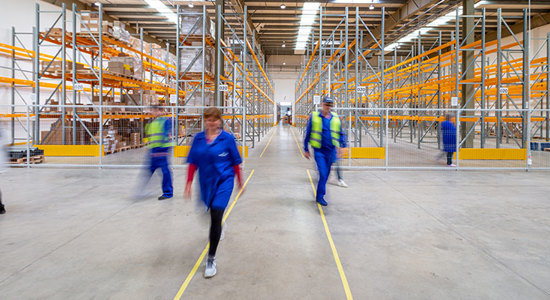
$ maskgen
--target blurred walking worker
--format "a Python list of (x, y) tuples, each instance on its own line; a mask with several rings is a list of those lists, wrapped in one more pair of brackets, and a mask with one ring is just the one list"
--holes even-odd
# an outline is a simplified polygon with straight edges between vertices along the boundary
[[(0, 174), (4, 172), (6, 168), (7, 162), (7, 152), (6, 147), (9, 143), (8, 134), (7, 130), (4, 129), (2, 122), (0, 122)], [(2, 194), (0, 190), (0, 214), (5, 214), (6, 212), (5, 208), (2, 202)]]
[(450, 167), (455, 167), (452, 161), (454, 152), (456, 151), (456, 128), (454, 124), (452, 116), (448, 114), (446, 116), (446, 120), (441, 123), (441, 129), (443, 145), (443, 150), (446, 154), (447, 160), (447, 165)]
[(185, 191), (185, 197), (190, 198), (193, 179), (196, 169), (199, 173), (200, 198), (210, 212), (211, 217), (210, 236), (210, 245), (204, 275), (208, 279), (216, 274), (216, 264), (215, 257), (222, 230), (222, 221), (225, 210), (229, 202), (233, 190), (235, 177), (240, 189), (243, 185), (239, 166), (242, 162), (234, 137), (222, 129), (222, 115), (219, 109), (212, 107), (205, 110), (204, 114), (205, 126), (205, 131), (196, 134), (189, 152), (187, 161), (189, 164), (187, 181)]
[(340, 162), (342, 155), (341, 151), (336, 151), (339, 150), (335, 148), (334, 155), (334, 159), (333, 163), (335, 164), (335, 169), (337, 177), (337, 183), (336, 183), (338, 186), (347, 188), (348, 186), (343, 179), (342, 170), (342, 169), (340, 166)]
[(171, 139), (172, 122), (170, 118), (164, 117), (164, 113), (162, 108), (158, 106), (153, 106), (151, 112), (155, 119), (146, 125), (146, 140), (149, 144), (150, 151), (149, 155), (150, 159), (148, 179), (150, 178), (159, 167), (163, 174), (162, 187), (163, 194), (157, 200), (165, 200), (173, 197), (173, 191), (172, 178), (169, 163), (170, 150), (172, 146)]
[(332, 107), (334, 106), (334, 102), (332, 98), (327, 97), (323, 98), (322, 109), (319, 111), (313, 112), (308, 123), (304, 143), (305, 156), (308, 160), (310, 156), (308, 143), (314, 150), (314, 157), (319, 173), (319, 179), (316, 194), (316, 201), (324, 207), (328, 204), (324, 198), (326, 192), (326, 184), (330, 174), (331, 166), (335, 159), (336, 152), (340, 152), (341, 148), (345, 147), (346, 140), (345, 135), (342, 130), (341, 121), (337, 114), (331, 111)]

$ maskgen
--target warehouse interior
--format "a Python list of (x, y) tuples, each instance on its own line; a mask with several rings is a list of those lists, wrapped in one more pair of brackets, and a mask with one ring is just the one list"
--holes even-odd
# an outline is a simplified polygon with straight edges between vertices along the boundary
[[(323, 1), (239, 0), (190, 1), (168, 0), (18, 0), (0, 12), (0, 137), (7, 154), (6, 169), (0, 176), (0, 199), (7, 211), (0, 216), (0, 286), (1, 299), (118, 298), (149, 299), (404, 299), (550, 299), (550, 199), (550, 4), (543, 0), (330, 0)], [(223, 220), (224, 236), (217, 255), (218, 275), (208, 279), (202, 278), (208, 249), (210, 216), (184, 193), (193, 138), (209, 128), (205, 112), (214, 106), (221, 111), (221, 127), (233, 136), (242, 162), (244, 188), (235, 187)], [(319, 176), (314, 159), (306, 159), (304, 140), (312, 113), (323, 107), (326, 98), (332, 99), (347, 142), (338, 163), (348, 188), (329, 178), (326, 208), (315, 202)], [(156, 119), (156, 108), (170, 121), (169, 161), (174, 187), (173, 199), (156, 201), (161, 183), (160, 174), (143, 183), (152, 143), (147, 132)], [(442, 124), (452, 119), (456, 138), (450, 165), (440, 155), (446, 151)], [(195, 180), (193, 188), (195, 198), (201, 188)]]

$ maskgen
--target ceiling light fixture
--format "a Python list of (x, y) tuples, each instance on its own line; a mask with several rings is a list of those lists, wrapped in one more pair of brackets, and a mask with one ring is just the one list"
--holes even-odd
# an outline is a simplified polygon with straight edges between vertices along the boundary
[(370, 10), (374, 10), (374, 8), (375, 8), (373, 4), (372, 3), (369, 7)]
[(162, 14), (171, 22), (177, 24), (177, 15), (167, 6), (159, 0), (145, 0), (150, 7), (154, 8), (158, 12)]
[(98, 1), (94, 3), (94, 5), (99, 7), (99, 6), (102, 4)]
[(295, 50), (305, 50), (308, 41), (311, 34), (313, 24), (316, 18), (320, 5), (320, 3), (316, 2), (306, 2), (303, 6), (301, 18), (299, 31), (297, 36)]
[[(458, 6), (457, 10), (455, 9), (444, 15), (436, 19), (420, 28), (415, 30), (412, 32), (401, 38), (395, 42), (385, 47), (384, 51), (392, 51), (400, 46), (398, 45), (410, 42), (418, 38), (419, 35), (422, 35), (442, 25), (444, 25), (456, 19), (457, 11), (458, 9), (458, 15), (462, 15), (463, 10), (462, 6)], [(484, 1), (480, 1), (474, 5), (475, 8), (486, 3)]]
[(284, 40), (282, 46), (284, 49), (286, 46), (286, 44)]
[(188, 7), (193, 8), (194, 6), (194, 5), (191, 1), (188, 5)]
[(286, 9), (286, 6), (283, 2), (280, 6), (281, 9)]

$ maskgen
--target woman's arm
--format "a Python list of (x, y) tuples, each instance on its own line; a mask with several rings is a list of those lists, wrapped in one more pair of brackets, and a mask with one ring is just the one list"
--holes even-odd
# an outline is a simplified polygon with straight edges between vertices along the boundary
[(184, 197), (187, 198), (191, 198), (191, 188), (195, 172), (197, 168), (196, 164), (190, 163), (189, 164), (187, 177), (186, 188), (185, 186)]
[(196, 172), (197, 166), (194, 164), (190, 163), (188, 169), (187, 179), (187, 183), (188, 185), (191, 184), (194, 178), (195, 170)]
[(237, 181), (239, 188), (242, 188), (243, 186), (243, 184), (241, 172), (240, 165), (234, 165), (233, 168)]

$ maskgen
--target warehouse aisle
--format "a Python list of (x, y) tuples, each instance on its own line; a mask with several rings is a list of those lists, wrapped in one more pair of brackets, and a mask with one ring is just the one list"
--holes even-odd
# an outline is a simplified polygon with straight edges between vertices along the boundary
[(278, 127), (268, 147), (261, 158), (259, 156), (266, 146), (259, 147), (248, 161), (248, 170), (254, 169), (254, 173), (249, 182), (244, 195), (240, 199), (229, 217), (226, 238), (221, 244), (217, 260), (219, 273), (212, 280), (203, 280), (201, 268), (185, 292), (186, 296), (191, 299), (326, 299), (337, 299), (343, 296), (340, 280), (314, 199), (310, 183), (305, 170), (312, 167), (311, 162), (301, 158), (299, 151), (289, 127)]
[(328, 187), (329, 206), (323, 209), (342, 267), (339, 271), (320, 215), (306, 170), (313, 170), (313, 163), (302, 158), (291, 128), (279, 126), (270, 132), (250, 153), (245, 174), (250, 177), (244, 194), (239, 198), (229, 216), (225, 238), (220, 244), (218, 255), (218, 274), (208, 281), (202, 277), (203, 264), (193, 273), (194, 267), (207, 243), (209, 217), (195, 211), (195, 203), (182, 200), (186, 169), (180, 168), (174, 171), (176, 197), (171, 201), (135, 200), (128, 196), (137, 182), (138, 170), (56, 169), (13, 169), (0, 182), (8, 213), (0, 217), (0, 289), (3, 299), (171, 299), (177, 294), (186, 278), (190, 278), (181, 299), (346, 299), (342, 275), (348, 280), (350, 294), (356, 299), (406, 298), (411, 299), (546, 299), (550, 297), (550, 242), (547, 238), (550, 228), (550, 215), (548, 173), (539, 172), (465, 172), (351, 171), (344, 174), (350, 188)]

